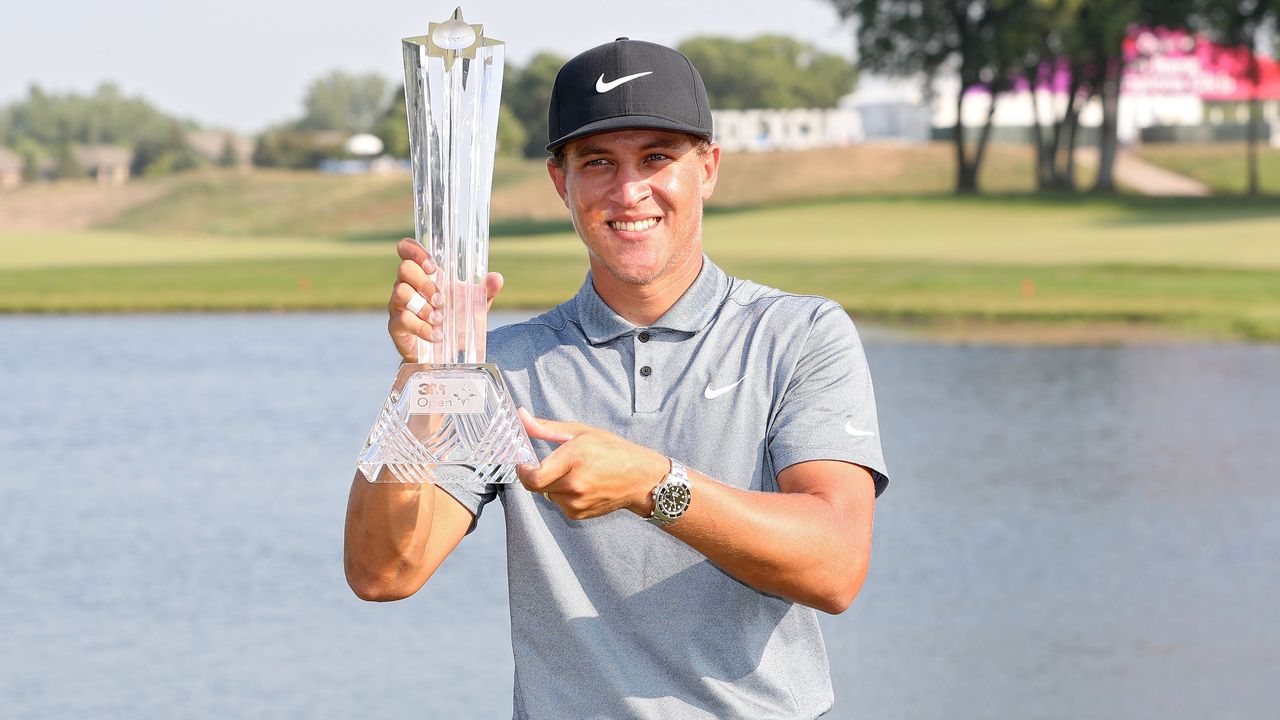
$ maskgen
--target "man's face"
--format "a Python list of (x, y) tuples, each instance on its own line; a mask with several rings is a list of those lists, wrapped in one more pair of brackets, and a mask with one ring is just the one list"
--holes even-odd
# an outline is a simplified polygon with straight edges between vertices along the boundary
[(654, 282), (685, 263), (700, 259), (703, 202), (711, 196), (717, 179), (719, 148), (714, 143), (706, 153), (699, 153), (694, 137), (681, 133), (653, 130), (623, 130), (592, 135), (570, 142), (565, 149), (563, 167), (549, 162), (549, 172), (557, 190), (570, 211), (574, 226), (590, 253), (593, 268), (602, 268), (623, 283), (644, 285)]

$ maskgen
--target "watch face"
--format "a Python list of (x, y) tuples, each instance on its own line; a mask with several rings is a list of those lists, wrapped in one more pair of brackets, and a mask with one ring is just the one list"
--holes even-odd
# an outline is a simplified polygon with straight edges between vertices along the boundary
[(668, 517), (673, 518), (679, 517), (688, 507), (690, 500), (690, 491), (687, 485), (680, 483), (672, 483), (664, 488), (658, 495), (656, 502), (659, 511)]

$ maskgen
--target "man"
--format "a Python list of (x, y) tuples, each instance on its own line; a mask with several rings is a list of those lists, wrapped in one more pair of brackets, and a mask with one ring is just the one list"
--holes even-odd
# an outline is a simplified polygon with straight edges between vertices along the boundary
[[(702, 205), (715, 188), (719, 159), (703, 82), (686, 58), (670, 48), (621, 38), (569, 60), (555, 81), (550, 107), (549, 174), (588, 252), (590, 273), (575, 297), (539, 317), (489, 333), (489, 357), (500, 365), (518, 404), (526, 427), (541, 458), (539, 467), (519, 467), (520, 485), (493, 487), (462, 483), (420, 488), (353, 482), (346, 531), (346, 576), (359, 597), (372, 600), (402, 599), (420, 588), (473, 525), (487, 501), (502, 499), (507, 527), (517, 717), (812, 718), (832, 707), (830, 674), (815, 611), (843, 612), (860, 588), (868, 565), (874, 498), (887, 482), (870, 379), (856, 331), (838, 304), (820, 297), (793, 295), (728, 276), (702, 254)], [(416, 338), (438, 339), (434, 267), (421, 248), (405, 240), (399, 276), (390, 304), (390, 333), (405, 360), (412, 361)], [(490, 298), (501, 288), (500, 277), (489, 276)]]

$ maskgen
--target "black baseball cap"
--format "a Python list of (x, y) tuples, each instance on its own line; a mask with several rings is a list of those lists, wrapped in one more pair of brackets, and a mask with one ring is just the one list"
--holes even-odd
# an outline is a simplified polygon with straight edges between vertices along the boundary
[(553, 86), (549, 108), (548, 152), (581, 137), (601, 132), (626, 129), (658, 129), (689, 133), (709, 140), (712, 136), (712, 118), (704, 82), (688, 58), (676, 50), (657, 44), (623, 38), (588, 50), (571, 59), (560, 69)]

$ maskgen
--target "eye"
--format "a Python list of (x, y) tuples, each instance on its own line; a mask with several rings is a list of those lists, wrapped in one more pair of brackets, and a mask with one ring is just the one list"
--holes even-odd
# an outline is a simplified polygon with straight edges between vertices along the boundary
[(608, 164), (608, 160), (601, 158), (594, 158), (584, 162), (583, 165), (585, 167), (603, 167)]
[(668, 155), (661, 153), (650, 153), (646, 158), (647, 161), (652, 162), (658, 162), (663, 161), (669, 159)]

